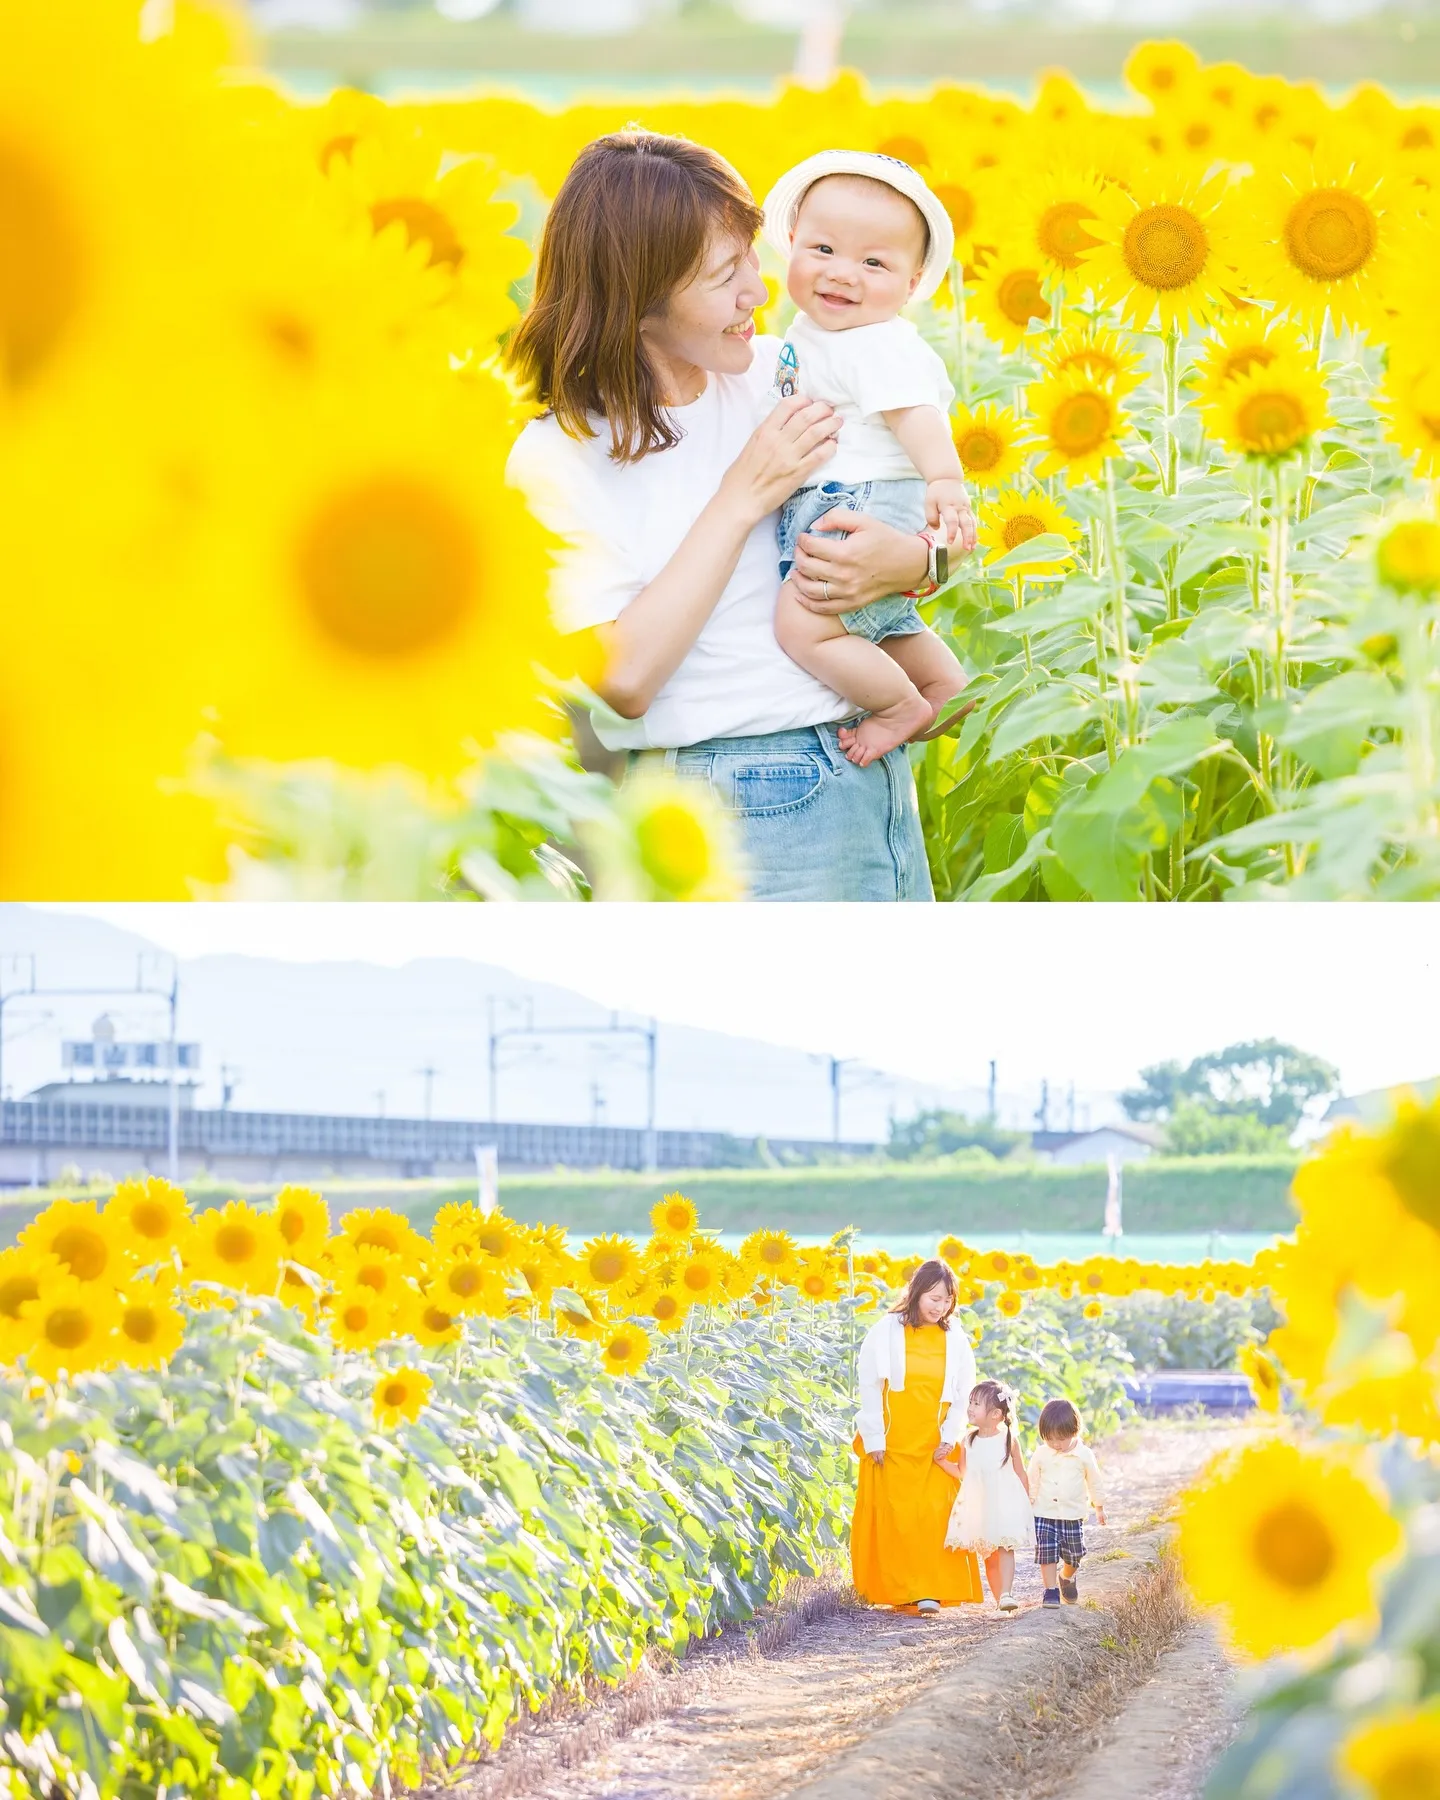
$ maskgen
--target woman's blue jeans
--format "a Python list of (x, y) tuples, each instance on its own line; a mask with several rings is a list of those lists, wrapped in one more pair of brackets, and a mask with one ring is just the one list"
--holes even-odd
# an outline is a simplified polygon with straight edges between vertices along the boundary
[(711, 739), (682, 749), (635, 753), (631, 765), (665, 765), (680, 779), (706, 781), (718, 802), (737, 823), (748, 870), (751, 899), (780, 901), (932, 901), (934, 897), (925, 853), (914, 783), (905, 749), (901, 746), (862, 769), (849, 762), (840, 750), (837, 725), (826, 724), (755, 736)]

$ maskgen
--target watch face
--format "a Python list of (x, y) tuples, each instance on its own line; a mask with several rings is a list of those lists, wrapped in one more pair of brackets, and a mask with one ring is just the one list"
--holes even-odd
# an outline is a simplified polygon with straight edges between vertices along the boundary
[(938, 544), (933, 547), (932, 554), (934, 570), (934, 579), (938, 585), (943, 586), (948, 581), (949, 571), (949, 550), (947, 545)]

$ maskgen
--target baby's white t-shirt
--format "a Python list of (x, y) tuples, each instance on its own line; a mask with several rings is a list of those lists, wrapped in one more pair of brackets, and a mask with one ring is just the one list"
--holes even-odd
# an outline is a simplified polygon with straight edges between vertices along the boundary
[[(779, 346), (775, 340), (757, 337), (752, 364), (744, 374), (710, 375), (704, 395), (670, 415), (683, 434), (678, 444), (624, 466), (611, 460), (609, 428), (597, 418), (595, 438), (569, 438), (551, 415), (533, 420), (521, 431), (508, 460), (507, 481), (522, 491), (535, 515), (561, 539), (550, 583), (550, 603), (561, 630), (573, 631), (612, 622), (666, 565), (763, 417)], [(751, 529), (734, 571), (690, 650), (639, 720), (627, 720), (602, 707), (591, 716), (598, 736), (608, 748), (684, 747), (712, 737), (757, 735), (845, 719), (855, 708), (788, 658), (775, 639), (773, 616), (779, 586), (775, 513)]]
[(785, 340), (795, 357), (799, 393), (833, 405), (843, 419), (836, 456), (824, 466), (823, 480), (852, 484), (869, 480), (918, 479), (919, 473), (881, 415), (886, 411), (921, 405), (935, 406), (946, 417), (956, 397), (943, 361), (910, 321), (899, 317), (849, 329), (827, 331), (800, 312), (791, 323)]

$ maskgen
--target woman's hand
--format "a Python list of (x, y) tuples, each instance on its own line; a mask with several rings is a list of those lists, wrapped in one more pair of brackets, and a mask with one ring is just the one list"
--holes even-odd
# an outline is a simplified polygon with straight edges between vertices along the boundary
[(933, 1453), (932, 1460), (936, 1464), (948, 1461), (953, 1455), (955, 1446), (941, 1443)]
[(832, 406), (798, 394), (782, 399), (752, 435), (723, 478), (720, 491), (742, 509), (752, 526), (778, 507), (813, 476), (835, 453), (835, 437), (842, 423)]
[(869, 1452), (871, 1462), (877, 1467), (883, 1466), (885, 1459), (885, 1450)]
[[(792, 580), (802, 602), (816, 614), (841, 614), (888, 595), (911, 591), (925, 579), (929, 550), (919, 535), (903, 532), (872, 517), (841, 509), (824, 515), (798, 542)], [(968, 554), (975, 544), (975, 521), (967, 504), (961, 515), (958, 554)], [(843, 539), (828, 539), (813, 534), (822, 530), (844, 532)]]

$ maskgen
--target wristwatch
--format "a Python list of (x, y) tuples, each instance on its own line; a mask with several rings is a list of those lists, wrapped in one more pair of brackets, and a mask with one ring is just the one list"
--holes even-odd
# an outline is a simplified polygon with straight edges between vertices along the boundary
[(949, 554), (948, 541), (938, 532), (929, 527), (917, 533), (927, 543), (928, 555), (926, 576), (916, 589), (907, 591), (904, 597), (918, 600), (930, 597), (948, 582), (949, 576)]

